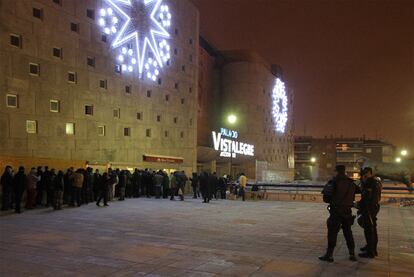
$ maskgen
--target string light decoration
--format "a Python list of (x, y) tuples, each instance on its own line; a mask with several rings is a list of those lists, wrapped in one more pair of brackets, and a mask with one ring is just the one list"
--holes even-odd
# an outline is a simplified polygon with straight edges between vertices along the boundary
[(99, 11), (98, 24), (104, 33), (111, 39), (111, 46), (114, 50), (116, 55), (116, 59), (119, 64), (122, 71), (131, 73), (137, 71), (140, 78), (145, 78), (155, 82), (160, 74), (160, 70), (166, 65), (171, 58), (170, 52), (171, 48), (167, 40), (170, 38), (170, 33), (167, 31), (171, 25), (172, 15), (169, 7), (160, 0), (103, 0), (104, 5)]
[(285, 133), (286, 128), (288, 119), (288, 97), (286, 91), (285, 84), (278, 78), (276, 78), (276, 82), (273, 89), (272, 98), (273, 107), (272, 108), (272, 114), (274, 119), (276, 132)]

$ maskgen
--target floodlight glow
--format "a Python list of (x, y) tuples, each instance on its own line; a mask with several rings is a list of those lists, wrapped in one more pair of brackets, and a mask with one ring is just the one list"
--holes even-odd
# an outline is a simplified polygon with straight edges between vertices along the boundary
[(276, 78), (276, 83), (273, 89), (272, 99), (273, 103), (272, 112), (275, 124), (276, 132), (284, 133), (286, 129), (288, 118), (288, 99), (284, 82), (283, 82), (278, 78)]
[(398, 163), (401, 163), (402, 159), (399, 157), (398, 157), (394, 160)]
[(230, 124), (232, 124), (236, 123), (237, 119), (238, 118), (234, 115), (232, 114), (228, 116), (227, 119)]
[(408, 155), (408, 151), (406, 150), (402, 150), (401, 153), (402, 156), (407, 156)]
[(313, 163), (317, 162), (316, 161), (316, 158), (314, 157), (313, 157), (309, 160)]
[[(108, 35), (113, 49), (118, 51), (117, 58), (121, 54), (131, 56), (126, 58), (121, 62), (125, 63), (126, 68), (122, 67), (124, 71), (130, 68), (136, 68), (140, 77), (145, 76), (154, 81), (157, 79), (153, 76), (160, 74), (160, 70), (154, 71), (158, 68), (163, 68), (171, 57), (169, 51), (171, 49), (166, 40), (170, 38), (170, 34), (167, 30), (171, 23), (172, 16), (168, 5), (164, 4), (164, 0), (103, 0), (104, 6), (99, 11), (101, 18), (98, 19), (98, 24), (102, 29), (104, 33)], [(143, 75), (144, 71), (149, 72), (152, 76)], [(146, 60), (149, 56), (153, 57), (152, 61)]]

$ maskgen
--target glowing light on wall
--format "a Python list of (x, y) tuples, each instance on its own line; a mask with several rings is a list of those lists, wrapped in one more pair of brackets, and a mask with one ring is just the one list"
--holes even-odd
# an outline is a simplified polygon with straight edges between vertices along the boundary
[(274, 119), (276, 131), (282, 133), (284, 133), (286, 129), (288, 118), (288, 97), (286, 91), (285, 84), (277, 77), (276, 83), (273, 89), (272, 99), (273, 101), (272, 114)]
[(157, 81), (160, 71), (171, 58), (170, 52), (171, 48), (167, 40), (171, 37), (167, 30), (171, 25), (172, 16), (170, 12), (170, 8), (160, 0), (103, 0), (104, 5), (99, 11), (98, 25), (107, 36), (112, 39), (111, 44), (116, 53), (116, 60), (120, 65), (122, 72), (132, 72), (137, 71), (140, 78), (146, 78), (153, 81)]

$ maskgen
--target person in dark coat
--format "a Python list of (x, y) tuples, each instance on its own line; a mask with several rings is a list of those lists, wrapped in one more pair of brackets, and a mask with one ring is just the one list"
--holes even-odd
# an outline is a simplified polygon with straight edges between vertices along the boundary
[(199, 178), (196, 172), (193, 172), (192, 175), (191, 181), (191, 185), (193, 192), (193, 198), (196, 199), (197, 199), (197, 195), (199, 198)]
[(100, 206), (100, 203), (103, 198), (104, 206), (109, 206), (107, 203), (109, 194), (109, 190), (112, 189), (112, 183), (111, 178), (106, 172), (100, 177), (99, 184), (99, 191), (96, 204), (98, 206)]
[(207, 172), (203, 172), (201, 175), (199, 180), (201, 193), (203, 198), (203, 203), (209, 203), (211, 197), (210, 192), (209, 178), (209, 174)]
[(141, 180), (139, 179), (141, 178), (139, 170), (136, 167), (132, 175), (132, 193), (134, 198), (140, 197)]
[(96, 169), (94, 174), (93, 175), (93, 201), (96, 201), (98, 197), (100, 189), (100, 180), (101, 176), (98, 169)]
[(20, 166), (17, 173), (15, 174), (13, 182), (13, 186), (15, 199), (15, 212), (17, 213), (21, 213), (21, 203), (23, 194), (26, 188), (26, 177), (25, 170), (23, 166)]
[(325, 255), (319, 257), (320, 260), (329, 262), (333, 262), (333, 253), (336, 245), (338, 232), (342, 228), (349, 253), (349, 259), (352, 261), (356, 261), (355, 254), (355, 244), (351, 228), (354, 220), (351, 209), (353, 206), (355, 194), (359, 192), (359, 189), (352, 180), (346, 176), (344, 165), (336, 165), (336, 176), (328, 182), (327, 186), (332, 186), (333, 189), (329, 207), (329, 211), (330, 215), (327, 221), (328, 235), (328, 246)]
[(36, 205), (36, 200), (37, 184), (38, 184), (40, 180), (40, 176), (37, 175), (37, 172), (35, 168), (32, 168), (30, 172), (26, 177), (27, 201), (26, 199), (26, 209), (33, 209)]
[(41, 206), (43, 201), (43, 192), (45, 189), (44, 178), (42, 168), (40, 165), (37, 169), (37, 176), (40, 178), (36, 186), (36, 204), (37, 206)]
[(123, 170), (119, 172), (119, 180), (118, 187), (119, 201), (124, 201), (125, 199), (125, 195), (126, 189), (127, 177), (126, 172), (127, 171)]
[(170, 180), (167, 173), (165, 171), (161, 173), (163, 174), (162, 190), (163, 198), (163, 199), (167, 199), (170, 194)]
[(362, 215), (362, 219), (364, 231), (364, 235), (366, 240), (367, 245), (361, 248), (362, 253), (359, 254), (360, 257), (365, 258), (373, 258), (378, 255), (377, 246), (378, 242), (377, 225), (377, 214), (379, 213), (382, 187), (382, 185), (379, 179), (373, 175), (372, 168), (368, 167), (363, 169), (361, 192), (361, 199), (358, 203), (359, 210)]
[(54, 197), (53, 208), (56, 210), (60, 210), (62, 209), (63, 201), (63, 195), (65, 186), (64, 181), (64, 175), (63, 171), (59, 171), (57, 175), (54, 179), (53, 183), (54, 193)]
[(220, 194), (220, 198), (222, 199), (226, 199), (227, 182), (226, 177), (227, 176), (223, 176), (219, 178), (218, 182), (218, 186)]
[(13, 171), (11, 166), (6, 166), (3, 174), (1, 177), (0, 181), (2, 188), (2, 210), (5, 211), (11, 208), (13, 185)]

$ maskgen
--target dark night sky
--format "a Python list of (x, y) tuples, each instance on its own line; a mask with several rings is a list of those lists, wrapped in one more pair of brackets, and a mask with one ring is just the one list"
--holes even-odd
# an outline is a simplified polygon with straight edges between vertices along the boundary
[(289, 87), (293, 88), (295, 93), (295, 133), (318, 136), (333, 135), (378, 137), (383, 138), (399, 146), (407, 147), (414, 153), (414, 0), (325, 0), (192, 0), (199, 9), (201, 34), (218, 50), (245, 49), (255, 50), (270, 62), (280, 64)]

